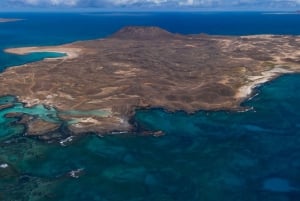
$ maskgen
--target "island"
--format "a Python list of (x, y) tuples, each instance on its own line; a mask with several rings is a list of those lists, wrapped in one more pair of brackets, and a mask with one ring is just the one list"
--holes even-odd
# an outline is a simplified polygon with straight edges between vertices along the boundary
[(23, 19), (8, 18), (0, 18), (0, 23), (11, 22), (19, 21)]
[(221, 110), (240, 111), (245, 109), (240, 105), (243, 101), (251, 96), (255, 87), (281, 75), (300, 71), (300, 37), (296, 36), (272, 35), (234, 36), (216, 36), (203, 34), (185, 35), (172, 33), (157, 27), (125, 27), (107, 38), (87, 41), (81, 41), (54, 47), (32, 47), (5, 49), (6, 52), (20, 55), (35, 52), (55, 52), (66, 53), (65, 57), (44, 60), (19, 66), (9, 68), (0, 74), (0, 96), (13, 95), (28, 108), (43, 105), (59, 120), (55, 122), (44, 119), (31, 117), (30, 114), (9, 114), (10, 117), (22, 116), (20, 122), (26, 125), (28, 135), (42, 136), (55, 131), (63, 125), (73, 135), (92, 133), (104, 134), (130, 132), (135, 130), (135, 126), (131, 119), (138, 108), (162, 108), (170, 112), (181, 111), (192, 113), (201, 110)]

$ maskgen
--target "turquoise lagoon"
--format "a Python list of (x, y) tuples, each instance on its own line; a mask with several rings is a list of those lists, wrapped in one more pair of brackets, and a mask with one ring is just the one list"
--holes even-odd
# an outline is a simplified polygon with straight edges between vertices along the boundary
[[(0, 200), (9, 201), (44, 201), (60, 200), (65, 201), (125, 201), (240, 201), (300, 201), (300, 74), (289, 74), (265, 84), (256, 89), (257, 95), (242, 104), (245, 108), (252, 108), (243, 112), (217, 111), (200, 111), (194, 114), (188, 114), (181, 111), (170, 113), (162, 109), (138, 110), (132, 120), (137, 124), (138, 133), (122, 135), (114, 135), (103, 137), (92, 135), (75, 139), (67, 146), (63, 146), (59, 143), (49, 143), (29, 138), (24, 135), (24, 126), (14, 124), (15, 118), (4, 118), (7, 112), (22, 112), (38, 116), (47, 120), (60, 121), (56, 117), (57, 111), (40, 106), (32, 108), (26, 108), (13, 97), (0, 97), (0, 105), (11, 103), (11, 107), (0, 111)], [(200, 14), (190, 13), (186, 14), (158, 13), (144, 15), (138, 14), (91, 13), (87, 14), (58, 14), (69, 29), (60, 31), (55, 35), (50, 31), (60, 25), (54, 23), (52, 14), (36, 14), (13, 14), (29, 20), (0, 25), (1, 48), (12, 46), (45, 45), (104, 36), (124, 24), (160, 25), (172, 31), (186, 33), (203, 32), (232, 35), (259, 33), (279, 33), (299, 34), (299, 15), (277, 16), (276, 25), (266, 27), (267, 22), (275, 24), (270, 17), (259, 13), (212, 13)], [(38, 57), (9, 55), (2, 53), (0, 63), (3, 69), (9, 66), (39, 60), (49, 56), (42, 53)], [(166, 135), (159, 137), (139, 135), (140, 131), (163, 130)], [(86, 33), (75, 32), (79, 26), (83, 26), (84, 22), (88, 22)], [(225, 20), (223, 26), (216, 30), (217, 20), (221, 17)], [(112, 27), (105, 23), (107, 19), (120, 22)], [(242, 29), (246, 24), (255, 24), (253, 29)], [(184, 26), (182, 22), (194, 18), (194, 30), (191, 21)], [(70, 16), (76, 17), (78, 24), (71, 24)], [(89, 27), (91, 22), (100, 25), (99, 29)], [(42, 19), (45, 24), (44, 29), (40, 29)], [(11, 45), (4, 38), (10, 38)], [(210, 19), (211, 24), (203, 22)], [(26, 36), (21, 33), (32, 33)], [(78, 111), (71, 111), (75, 115)]]

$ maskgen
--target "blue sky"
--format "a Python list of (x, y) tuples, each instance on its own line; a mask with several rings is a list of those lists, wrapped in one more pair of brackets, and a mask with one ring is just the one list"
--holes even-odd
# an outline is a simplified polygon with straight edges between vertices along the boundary
[(74, 9), (83, 8), (116, 9), (183, 9), (181, 10), (188, 9), (223, 10), (292, 10), (296, 10), (300, 9), (300, 0), (0, 0), (0, 6), (1, 10), (20, 9)]

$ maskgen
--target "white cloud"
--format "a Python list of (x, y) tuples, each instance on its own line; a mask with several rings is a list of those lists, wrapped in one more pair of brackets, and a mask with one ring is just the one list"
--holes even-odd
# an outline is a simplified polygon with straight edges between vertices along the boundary
[(25, 5), (38, 6), (58, 6), (81, 7), (95, 7), (116, 6), (114, 7), (123, 6), (133, 7), (136, 6), (148, 6), (167, 7), (171, 6), (176, 7), (212, 7), (241, 6), (241, 5), (245, 6), (249, 5), (250, 6), (267, 5), (271, 6), (276, 5), (280, 7), (280, 5), (293, 5), (300, 6), (300, 0), (3, 0), (13, 3), (17, 3)]
[(109, 0), (112, 4), (119, 5), (126, 5), (130, 4), (143, 3), (151, 3), (159, 5), (160, 4), (168, 2), (168, 0)]
[(53, 5), (64, 5), (73, 6), (77, 5), (78, 1), (79, 0), (50, 0), (50, 3)]
[(39, 0), (25, 0), (25, 3), (33, 5), (37, 5), (39, 2)]
[(188, 0), (180, 2), (179, 1), (179, 5), (190, 6), (194, 5), (194, 0)]
[(13, 2), (23, 3), (24, 4), (37, 6), (38, 5), (50, 5), (57, 6), (61, 5), (70, 6), (76, 6), (80, 0), (14, 0)]
[[(179, 4), (179, 5), (188, 6), (192, 6), (207, 5), (205, 6), (209, 5), (216, 4), (220, 3), (220, 0), (182, 0), (184, 1), (180, 1)], [(224, 4), (226, 3), (225, 1)]]

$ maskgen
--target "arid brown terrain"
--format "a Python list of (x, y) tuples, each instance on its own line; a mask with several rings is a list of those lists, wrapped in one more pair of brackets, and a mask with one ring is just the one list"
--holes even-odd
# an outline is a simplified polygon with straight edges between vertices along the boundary
[[(57, 59), (49, 59), (20, 66), (8, 68), (0, 76), (0, 96), (13, 95), (30, 107), (37, 104), (43, 104), (57, 109), (59, 117), (62, 121), (71, 121), (75, 119), (77, 123), (70, 123), (69, 128), (74, 134), (89, 132), (108, 133), (114, 131), (130, 131), (132, 127), (128, 121), (137, 108), (160, 107), (170, 111), (183, 110), (187, 112), (194, 112), (198, 110), (233, 110), (240, 109), (240, 103), (251, 95), (252, 88), (257, 85), (265, 82), (281, 74), (300, 71), (300, 37), (294, 36), (284, 36), (266, 35), (231, 37), (227, 36), (187, 35), (173, 34), (156, 27), (126, 27), (106, 39), (78, 42), (55, 47), (40, 47), (7, 49), (8, 53), (24, 54), (32, 52), (65, 52), (68, 56)], [(38, 119), (28, 121), (29, 129), (33, 125), (39, 127)], [(53, 128), (42, 123), (40, 129), (34, 129), (34, 133), (43, 133), (43, 127)], [(98, 115), (95, 111), (99, 111)]]

